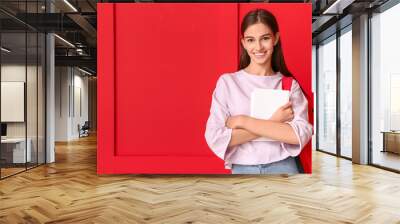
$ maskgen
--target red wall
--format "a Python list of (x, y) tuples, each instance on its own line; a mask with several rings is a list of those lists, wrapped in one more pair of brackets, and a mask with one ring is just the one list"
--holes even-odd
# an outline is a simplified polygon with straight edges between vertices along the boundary
[[(205, 126), (209, 113), (212, 92), (219, 76), (223, 73), (236, 71), (238, 66), (239, 22), (248, 10), (259, 7), (266, 8), (276, 15), (280, 26), (284, 53), (289, 69), (293, 72), (307, 94), (311, 96), (311, 4), (246, 4), (202, 3), (163, 4), (151, 3), (117, 4), (103, 3), (98, 5), (98, 129), (98, 174), (127, 173), (231, 173), (224, 169), (223, 161), (214, 155), (208, 147), (204, 139)], [(307, 155), (311, 169), (311, 154)]]

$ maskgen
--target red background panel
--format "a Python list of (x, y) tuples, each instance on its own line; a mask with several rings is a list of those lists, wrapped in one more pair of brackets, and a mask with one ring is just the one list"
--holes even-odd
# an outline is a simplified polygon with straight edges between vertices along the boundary
[[(239, 16), (249, 9), (261, 6), (268, 9), (274, 8), (281, 30), (296, 29), (283, 33), (284, 48), (287, 64), (307, 92), (311, 89), (311, 7), (308, 5), (296, 10), (296, 17), (284, 15), (289, 12), (292, 5), (274, 4), (208, 4), (204, 3), (160, 4), (148, 3), (122, 4), (98, 3), (98, 97), (99, 126), (98, 137), (98, 174), (127, 173), (230, 173), (230, 170), (225, 170), (222, 161), (211, 152), (204, 139), (205, 126), (209, 113), (212, 92), (219, 76), (223, 73), (236, 71), (238, 66)], [(304, 31), (304, 26), (294, 26), (293, 18), (296, 22), (303, 21), (308, 30)], [(281, 17), (286, 19), (281, 26)]]
[(166, 4), (117, 4), (115, 9), (116, 17), (116, 50), (117, 54), (116, 67), (116, 100), (116, 151), (117, 155), (151, 155), (178, 156), (182, 155), (199, 156), (213, 156), (204, 139), (205, 126), (209, 113), (211, 95), (217, 79), (221, 73), (235, 70), (237, 66), (237, 5), (214, 4)]

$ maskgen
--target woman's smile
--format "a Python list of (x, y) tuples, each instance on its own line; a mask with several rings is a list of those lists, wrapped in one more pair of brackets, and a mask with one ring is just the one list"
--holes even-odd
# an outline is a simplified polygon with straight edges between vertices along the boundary
[(264, 56), (267, 54), (264, 52), (262, 53), (254, 53), (254, 55), (257, 59), (261, 59), (265, 57)]

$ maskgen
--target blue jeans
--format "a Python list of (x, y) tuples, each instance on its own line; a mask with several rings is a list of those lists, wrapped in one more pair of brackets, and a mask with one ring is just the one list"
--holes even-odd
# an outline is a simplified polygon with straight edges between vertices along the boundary
[(280, 161), (279, 161), (267, 164), (252, 165), (248, 165), (232, 164), (232, 174), (297, 174), (299, 173), (297, 165), (294, 157), (289, 157), (285, 159)]

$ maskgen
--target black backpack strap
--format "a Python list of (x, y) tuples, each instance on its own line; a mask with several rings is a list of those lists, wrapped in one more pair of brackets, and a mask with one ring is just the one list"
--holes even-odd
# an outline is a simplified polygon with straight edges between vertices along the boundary
[(296, 155), (295, 160), (298, 170), (299, 173), (304, 173), (304, 169), (300, 160), (300, 158), (301, 157), (297, 156)]

